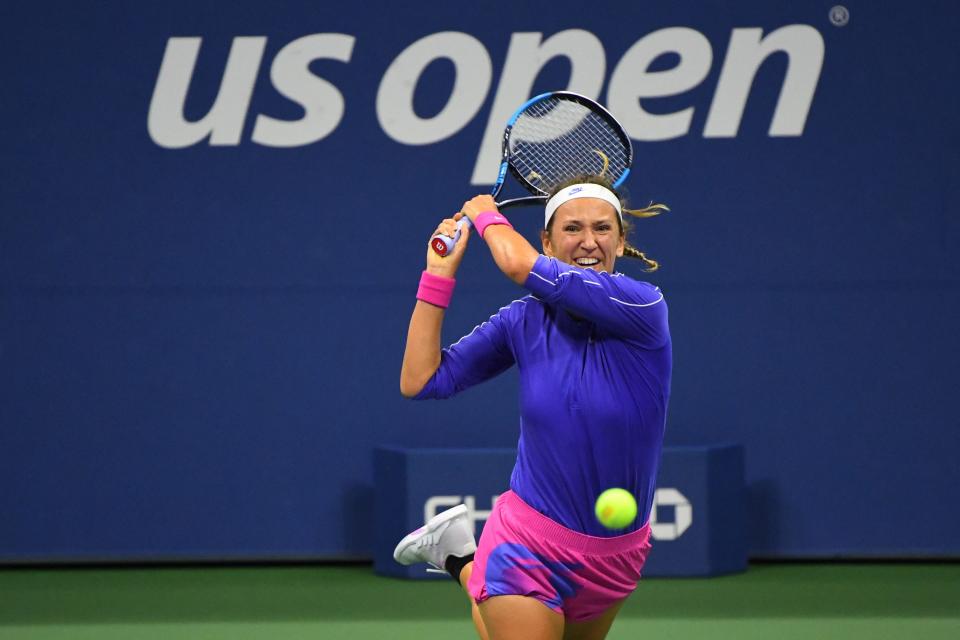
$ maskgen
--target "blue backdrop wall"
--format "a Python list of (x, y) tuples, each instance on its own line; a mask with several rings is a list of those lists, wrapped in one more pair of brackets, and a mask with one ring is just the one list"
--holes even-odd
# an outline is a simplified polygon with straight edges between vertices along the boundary
[[(365, 558), (373, 548), (372, 448), (380, 443), (413, 446), (513, 446), (518, 427), (515, 377), (509, 373), (442, 406), (403, 401), (397, 389), (405, 330), (429, 234), (438, 220), (493, 182), (499, 133), (506, 116), (529, 94), (566, 87), (597, 97), (627, 124), (638, 157), (628, 188), (635, 203), (666, 202), (673, 212), (639, 224), (635, 242), (664, 265), (651, 277), (670, 302), (676, 364), (667, 444), (744, 443), (751, 554), (765, 557), (959, 555), (959, 422), (954, 406), (958, 385), (960, 140), (956, 3), (946, 2), (699, 1), (583, 3), (557, 0), (550, 6), (456, 3), (177, 2), (153, 6), (135, 2), (3, 4), (0, 73), (0, 561), (232, 558)], [(496, 271), (482, 246), (475, 243), (465, 261), (444, 334), (451, 342), (521, 292)], [(532, 209), (511, 214), (519, 229), (534, 240), (539, 214)]]

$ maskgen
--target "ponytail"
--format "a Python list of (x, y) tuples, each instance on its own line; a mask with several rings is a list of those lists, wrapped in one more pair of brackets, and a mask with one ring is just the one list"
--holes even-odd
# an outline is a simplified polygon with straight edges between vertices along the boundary
[(628, 257), (641, 260), (647, 266), (643, 271), (650, 272), (656, 271), (659, 267), (659, 262), (647, 257), (645, 253), (625, 241), (624, 244), (624, 257)]

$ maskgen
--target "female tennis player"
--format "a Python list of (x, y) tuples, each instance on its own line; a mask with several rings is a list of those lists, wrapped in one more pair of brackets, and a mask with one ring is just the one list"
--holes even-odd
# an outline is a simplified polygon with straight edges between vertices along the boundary
[[(641, 259), (651, 272), (659, 265), (626, 242), (625, 212), (645, 218), (667, 208), (659, 204), (631, 212), (602, 178), (582, 178), (555, 191), (546, 204), (541, 254), (513, 229), (488, 194), (467, 201), (458, 214), (442, 222), (436, 231), (452, 236), (459, 216), (468, 215), (502, 273), (531, 293), (507, 305), (452, 346), (440, 350), (441, 324), (468, 241), (467, 232), (450, 255), (440, 258), (430, 249), (409, 328), (401, 375), (401, 393), (418, 399), (445, 398), (518, 365), (520, 377), (521, 425), (517, 459), (508, 490), (496, 501), (477, 548), (464, 505), (445, 511), (398, 543), (394, 556), (402, 565), (425, 561), (447, 570), (469, 592), (477, 631), (483, 640), (604, 638), (625, 598), (635, 589), (650, 547), (650, 514), (661, 451), (669, 396), (672, 361), (666, 304), (659, 288), (613, 271), (616, 259), (624, 254)], [(624, 487), (638, 499), (638, 518), (624, 530), (609, 531), (596, 520), (593, 507), (598, 494), (611, 487)]]

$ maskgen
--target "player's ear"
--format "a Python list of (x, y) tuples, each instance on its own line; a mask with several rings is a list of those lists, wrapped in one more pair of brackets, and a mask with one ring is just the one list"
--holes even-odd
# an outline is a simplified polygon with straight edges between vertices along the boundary
[(550, 241), (549, 233), (547, 229), (543, 229), (540, 233), (544, 256), (553, 257), (553, 249), (552, 245)]
[(621, 258), (624, 254), (625, 248), (625, 239), (624, 235), (620, 235), (618, 240), (616, 252), (616, 256)]

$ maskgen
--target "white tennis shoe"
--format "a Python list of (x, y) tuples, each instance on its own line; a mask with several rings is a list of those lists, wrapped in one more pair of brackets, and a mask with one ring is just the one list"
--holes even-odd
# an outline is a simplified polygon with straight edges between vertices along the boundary
[(446, 559), (451, 556), (463, 557), (475, 552), (477, 547), (474, 539), (473, 526), (467, 515), (467, 507), (461, 504), (435, 516), (422, 527), (405, 536), (396, 547), (393, 555), (395, 560), (402, 565), (410, 565), (425, 561), (443, 573)]

